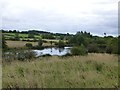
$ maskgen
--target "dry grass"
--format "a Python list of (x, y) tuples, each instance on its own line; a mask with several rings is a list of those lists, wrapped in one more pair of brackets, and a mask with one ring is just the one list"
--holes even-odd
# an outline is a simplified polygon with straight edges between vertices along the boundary
[[(25, 47), (26, 43), (32, 43), (33, 47), (34, 46), (38, 45), (38, 42), (34, 42), (22, 41), (10, 41), (6, 40), (7, 46), (11, 48), (20, 48)], [(42, 39), (48, 42), (44, 43), (43, 42), (43, 46), (51, 46), (50, 40), (51, 41), (56, 42), (60, 41), (58, 40), (46, 39)], [(54, 46), (54, 43), (51, 45)]]
[(59, 42), (59, 40), (49, 39), (42, 39), (49, 42), (51, 41), (55, 42)]
[(63, 57), (59, 57), (55, 56), (51, 57), (41, 57), (37, 59), (30, 62), (23, 62), (15, 61), (10, 64), (7, 64), (3, 66), (3, 87), (6, 88), (17, 88), (15, 87), (24, 88), (71, 88), (69, 87), (74, 88), (107, 88), (118, 87), (118, 57), (114, 55), (102, 54), (90, 54), (87, 56), (83, 56)]
[(13, 48), (17, 47), (15, 48), (21, 47), (25, 47), (26, 43), (32, 43), (33, 46), (38, 45), (38, 42), (33, 42), (21, 41), (6, 41), (6, 42), (8, 46), (8, 47)]
[[(6, 41), (8, 47), (13, 48), (18, 48), (25, 47), (26, 43), (32, 43), (33, 47), (34, 46), (38, 45), (38, 42), (33, 42), (21, 41)], [(43, 43), (43, 46), (51, 46), (51, 44), (49, 43)]]

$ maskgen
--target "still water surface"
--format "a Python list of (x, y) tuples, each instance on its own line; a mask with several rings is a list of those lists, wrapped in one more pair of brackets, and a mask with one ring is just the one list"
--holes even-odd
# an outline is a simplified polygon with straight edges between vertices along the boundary
[(54, 47), (50, 48), (46, 48), (42, 50), (33, 50), (37, 55), (38, 56), (48, 54), (52, 55), (56, 55), (60, 56), (64, 55), (68, 53), (70, 53), (70, 49), (71, 47), (57, 48)]

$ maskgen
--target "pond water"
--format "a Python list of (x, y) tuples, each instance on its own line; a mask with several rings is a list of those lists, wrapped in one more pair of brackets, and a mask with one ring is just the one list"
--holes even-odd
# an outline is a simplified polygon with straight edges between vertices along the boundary
[(50, 48), (46, 48), (42, 50), (33, 50), (37, 55), (38, 56), (48, 54), (52, 55), (56, 55), (60, 56), (64, 55), (68, 53), (70, 53), (70, 49), (71, 47), (57, 48), (54, 47)]

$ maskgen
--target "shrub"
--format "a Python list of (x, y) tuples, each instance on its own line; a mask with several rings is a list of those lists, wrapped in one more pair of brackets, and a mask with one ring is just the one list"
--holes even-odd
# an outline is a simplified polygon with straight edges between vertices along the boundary
[(53, 41), (50, 41), (51, 46), (53, 43)]
[(19, 35), (20, 34), (16, 33), (15, 34), (14, 40), (19, 41), (20, 39)]
[(33, 47), (32, 43), (26, 43), (26, 47), (31, 48)]
[(93, 43), (91, 44), (89, 44), (87, 48), (89, 53), (97, 53), (99, 50), (98, 46), (96, 45), (98, 44)]
[(43, 43), (47, 43), (49, 41), (43, 40), (42, 39)]
[(58, 43), (59, 42), (54, 42), (54, 46), (55, 44), (57, 47)]
[(72, 55), (87, 55), (88, 53), (84, 46), (82, 45), (78, 47), (73, 47), (71, 50)]
[(22, 51), (17, 54), (17, 59), (21, 61), (23, 61), (27, 59), (29, 59), (29, 60), (36, 57), (36, 53), (32, 51)]
[(28, 38), (35, 38), (34, 34), (30, 33), (28, 34)]
[(106, 53), (112, 54), (110, 53), (112, 53), (112, 49), (109, 45), (106, 49)]
[(59, 46), (60, 48), (65, 46), (65, 43), (63, 41), (59, 40), (58, 44), (58, 48)]
[(42, 39), (39, 39), (38, 44), (39, 47), (41, 47), (43, 43)]
[(15, 60), (23, 61), (27, 60), (31, 61), (29, 60), (33, 60), (33, 58), (36, 58), (36, 54), (37, 56), (36, 52), (28, 50), (27, 51), (25, 50), (18, 51), (16, 50), (17, 51), (11, 50), (13, 51), (4, 52), (2, 55), (3, 60), (1, 61), (4, 63), (9, 62), (9, 63)]

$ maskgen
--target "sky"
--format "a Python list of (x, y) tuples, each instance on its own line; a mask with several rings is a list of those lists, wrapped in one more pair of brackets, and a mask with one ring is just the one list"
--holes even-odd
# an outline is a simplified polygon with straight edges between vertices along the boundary
[(107, 35), (117, 35), (118, 33), (118, 1), (120, 0), (0, 0), (0, 12), (2, 12), (1, 16), (0, 14), (1, 19), (1, 23), (0, 28), (6, 30), (39, 30), (51, 32), (60, 33), (70, 33), (74, 34), (78, 31), (85, 31), (90, 32), (95, 35), (103, 35), (103, 33), (107, 33)]

